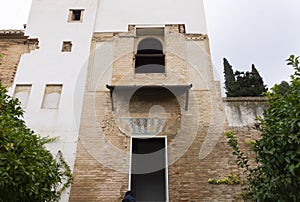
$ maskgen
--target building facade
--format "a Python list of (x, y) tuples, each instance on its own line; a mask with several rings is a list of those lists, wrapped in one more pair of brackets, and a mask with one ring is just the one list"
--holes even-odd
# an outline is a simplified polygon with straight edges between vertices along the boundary
[[(138, 201), (230, 201), (241, 200), (240, 186), (212, 185), (207, 183), (209, 178), (220, 178), (237, 171), (234, 159), (223, 135), (228, 126), (228, 116), (235, 108), (228, 104), (225, 112), (220, 91), (220, 83), (214, 77), (205, 22), (203, 1), (189, 0), (184, 2), (179, 0), (142, 2), (137, 0), (128, 1), (116, 0), (66, 0), (54, 2), (50, 0), (33, 0), (24, 40), (30, 41), (31, 53), (22, 55), (9, 89), (9, 93), (20, 99), (25, 110), (25, 119), (28, 126), (41, 136), (59, 137), (57, 141), (47, 145), (54, 156), (60, 151), (74, 172), (74, 181), (70, 189), (65, 192), (61, 201), (121, 201), (126, 190), (131, 190)], [(253, 122), (252, 120), (236, 126), (243, 126)]]

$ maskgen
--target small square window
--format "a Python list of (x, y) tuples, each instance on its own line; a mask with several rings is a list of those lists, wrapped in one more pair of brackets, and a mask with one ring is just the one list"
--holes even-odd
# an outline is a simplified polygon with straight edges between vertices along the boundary
[(81, 10), (73, 10), (73, 14), (72, 19), (74, 21), (80, 21), (81, 17)]
[(85, 10), (81, 9), (70, 9), (69, 17), (68, 22), (82, 22), (83, 12)]
[(70, 41), (64, 41), (62, 47), (62, 52), (71, 52), (72, 48), (72, 42)]

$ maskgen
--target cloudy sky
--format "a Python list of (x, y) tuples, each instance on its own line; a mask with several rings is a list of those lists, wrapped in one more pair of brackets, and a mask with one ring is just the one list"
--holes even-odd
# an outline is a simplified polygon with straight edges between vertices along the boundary
[(300, 55), (300, 0), (204, 0), (206, 12), (207, 26), (210, 40), (211, 52), (214, 65), (223, 79), (223, 69), (222, 65), (224, 56), (228, 59), (234, 69), (245, 70), (250, 70), (252, 64), (254, 64), (260, 73), (268, 87), (285, 80), (289, 81), (289, 75), (293, 72), (291, 68), (286, 66), (286, 60), (290, 54)]
[[(232, 65), (234, 70), (240, 70), (249, 71), (251, 68), (251, 64), (254, 64), (269, 87), (284, 80), (289, 80), (289, 75), (293, 72), (291, 68), (287, 67), (285, 60), (291, 54), (300, 55), (300, 0), (204, 0), (205, 10), (208, 32), (210, 41), (212, 60), (217, 73), (222, 83), (223, 81), (223, 58), (226, 57)], [(26, 24), (30, 8), (31, 0), (0, 0), (0, 29), (22, 29), (24, 23)]]

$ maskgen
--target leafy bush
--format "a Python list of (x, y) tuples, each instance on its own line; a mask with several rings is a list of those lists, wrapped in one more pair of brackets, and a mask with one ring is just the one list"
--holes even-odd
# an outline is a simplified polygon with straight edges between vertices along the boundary
[(72, 175), (68, 166), (61, 157), (58, 163), (53, 157), (49, 151), (45, 148), (45, 144), (53, 140), (46, 138), (42, 138), (26, 127), (23, 117), (23, 111), (18, 100), (8, 95), (6, 90), (0, 82), (0, 202), (7, 202), (14, 201), (31, 202), (58, 201), (63, 190), (70, 185), (72, 179)]
[(299, 58), (292, 55), (287, 59), (288, 65), (294, 66), (295, 72), (291, 77), (290, 87), (283, 93), (279, 85), (275, 85), (266, 95), (269, 100), (269, 107), (265, 112), (263, 118), (260, 118), (260, 129), (262, 133), (262, 137), (251, 145), (256, 155), (256, 166), (250, 167), (248, 163), (248, 158), (239, 150), (236, 135), (231, 131), (225, 134), (229, 141), (229, 145), (234, 149), (233, 153), (237, 158), (237, 163), (239, 167), (244, 169), (244, 172), (247, 176), (247, 185), (246, 190), (248, 198), (254, 201), (271, 201), (288, 202), (292, 201), (296, 202), (300, 201), (300, 113), (300, 71)]

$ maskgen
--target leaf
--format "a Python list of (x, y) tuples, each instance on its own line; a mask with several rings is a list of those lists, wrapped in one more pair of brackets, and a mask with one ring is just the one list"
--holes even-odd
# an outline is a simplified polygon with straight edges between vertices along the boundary
[(286, 157), (284, 158), (287, 163), (291, 163), (290, 158), (288, 157)]
[(9, 148), (7, 145), (3, 145), (6, 150), (7, 150), (8, 152)]

